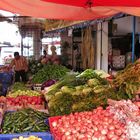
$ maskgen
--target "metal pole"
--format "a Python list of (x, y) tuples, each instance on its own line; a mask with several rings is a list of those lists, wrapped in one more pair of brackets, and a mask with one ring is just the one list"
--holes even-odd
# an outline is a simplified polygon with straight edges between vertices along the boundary
[(101, 46), (100, 51), (100, 69), (102, 69), (102, 59), (103, 55), (102, 51), (103, 47), (102, 49), (103, 45), (103, 41), (102, 43), (103, 35), (102, 36), (103, 27), (103, 23), (101, 21), (101, 28), (100, 33), (101, 31), (100, 36), (100, 48)]
[(133, 28), (132, 37), (132, 63), (134, 63), (135, 59), (135, 37), (136, 23), (136, 17), (134, 15), (132, 18), (133, 22), (133, 26), (132, 24)]
[(23, 57), (23, 37), (21, 35), (21, 54)]

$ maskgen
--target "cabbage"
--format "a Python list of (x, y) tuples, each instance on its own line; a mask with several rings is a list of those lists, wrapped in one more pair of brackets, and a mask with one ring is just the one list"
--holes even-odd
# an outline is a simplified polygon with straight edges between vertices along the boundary
[(93, 87), (101, 84), (98, 79), (94, 78), (93, 79), (89, 79), (87, 83), (89, 85), (87, 86)]
[(106, 78), (110, 76), (109, 74), (102, 70), (94, 70), (95, 73), (99, 75), (100, 75), (101, 78)]

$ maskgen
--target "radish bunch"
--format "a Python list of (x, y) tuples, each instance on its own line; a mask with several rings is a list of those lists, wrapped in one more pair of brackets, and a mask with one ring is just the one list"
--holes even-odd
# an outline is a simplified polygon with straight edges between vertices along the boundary
[(83, 112), (79, 113), (71, 114), (67, 116), (64, 116), (57, 120), (53, 121), (52, 122), (52, 132), (61, 140), (128, 140), (127, 135), (126, 137), (127, 129), (125, 123), (122, 122), (117, 119), (113, 113), (112, 114), (109, 107), (105, 110), (104, 111), (102, 107), (98, 107), (98, 108), (94, 110), (91, 112)]

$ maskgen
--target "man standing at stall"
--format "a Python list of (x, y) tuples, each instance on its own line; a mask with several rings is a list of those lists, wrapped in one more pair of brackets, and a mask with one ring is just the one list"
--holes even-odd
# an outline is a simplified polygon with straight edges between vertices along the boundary
[(20, 56), (18, 52), (15, 52), (14, 54), (14, 58), (11, 63), (10, 66), (12, 69), (14, 66), (15, 74), (15, 82), (21, 82), (19, 81), (26, 82), (27, 81), (27, 77), (25, 76), (27, 76), (28, 64), (26, 58), (22, 56)]

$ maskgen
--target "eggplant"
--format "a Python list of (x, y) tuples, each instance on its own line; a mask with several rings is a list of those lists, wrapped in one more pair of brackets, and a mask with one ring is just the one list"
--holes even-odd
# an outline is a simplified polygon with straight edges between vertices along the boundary
[(41, 89), (42, 90), (44, 90), (45, 87), (48, 87), (56, 83), (56, 80), (52, 79), (46, 81), (42, 84)]

